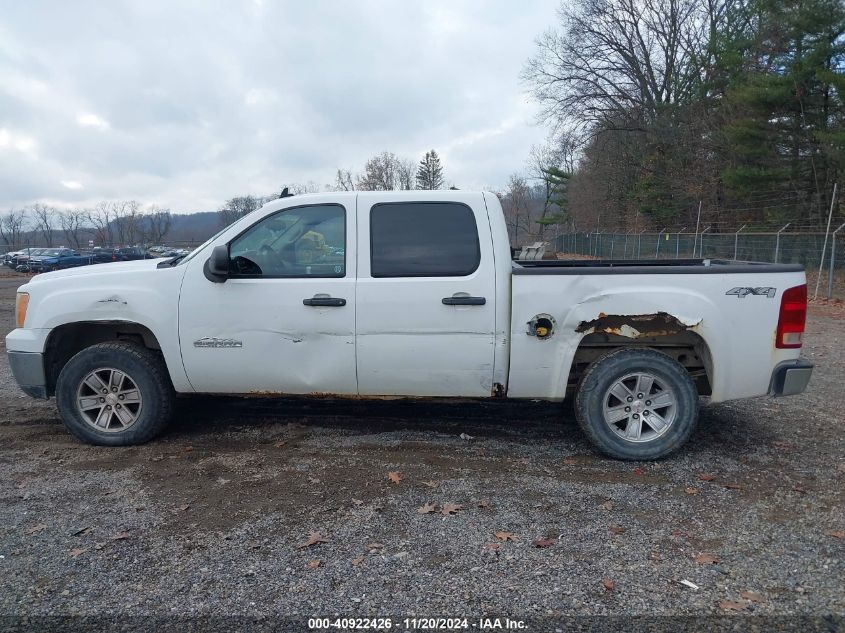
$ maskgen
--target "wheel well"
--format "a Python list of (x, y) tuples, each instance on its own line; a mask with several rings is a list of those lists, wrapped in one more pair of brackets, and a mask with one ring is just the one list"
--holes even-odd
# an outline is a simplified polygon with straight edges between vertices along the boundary
[(622, 335), (602, 332), (596, 332), (586, 335), (580, 342), (573, 359), (568, 379), (567, 392), (574, 391), (586, 368), (595, 360), (614, 349), (624, 348), (648, 348), (666, 354), (677, 361), (686, 368), (696, 385), (699, 395), (710, 395), (712, 383), (712, 359), (709, 348), (704, 340), (697, 333), (686, 330), (665, 335), (633, 340)]
[(53, 328), (45, 344), (45, 369), (48, 395), (53, 395), (58, 376), (65, 364), (76, 354), (86, 348), (99, 343), (119, 341), (128, 342), (160, 352), (161, 348), (154, 334), (147, 327), (133, 322), (109, 321), (100, 322), (79, 322), (67, 324)]

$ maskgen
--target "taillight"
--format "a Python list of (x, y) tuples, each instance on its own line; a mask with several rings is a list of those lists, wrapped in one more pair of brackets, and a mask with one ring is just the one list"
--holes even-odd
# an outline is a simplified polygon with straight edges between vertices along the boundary
[(782, 349), (801, 348), (807, 312), (807, 286), (805, 284), (785, 290), (782, 296), (776, 338), (776, 348)]

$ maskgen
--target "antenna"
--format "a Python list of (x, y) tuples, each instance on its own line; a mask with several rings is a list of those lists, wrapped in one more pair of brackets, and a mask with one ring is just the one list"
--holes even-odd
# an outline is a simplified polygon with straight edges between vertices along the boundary
[(289, 188), (287, 186), (282, 189), (282, 190), (279, 196), (279, 200), (280, 199), (288, 197), (292, 197), (295, 195), (289, 192)]

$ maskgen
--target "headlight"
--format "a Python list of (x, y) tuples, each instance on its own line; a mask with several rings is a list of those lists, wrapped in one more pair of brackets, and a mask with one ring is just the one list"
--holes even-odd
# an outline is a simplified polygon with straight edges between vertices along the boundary
[(15, 310), (16, 318), (16, 328), (23, 328), (25, 321), (30, 296), (29, 293), (23, 292), (18, 292), (16, 296), (16, 306)]

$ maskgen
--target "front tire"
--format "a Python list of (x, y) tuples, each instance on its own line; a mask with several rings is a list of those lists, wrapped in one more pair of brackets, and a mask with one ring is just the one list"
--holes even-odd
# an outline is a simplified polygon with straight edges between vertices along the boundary
[(621, 348), (604, 355), (589, 366), (581, 380), (575, 396), (575, 414), (579, 424), (592, 443), (602, 452), (614, 458), (626, 460), (653, 460), (665, 457), (678, 450), (689, 438), (697, 424), (699, 404), (697, 391), (694, 382), (684, 367), (669, 356), (651, 349)]
[(56, 386), (56, 396), (59, 413), (70, 432), (79, 439), (92, 445), (121, 446), (142, 444), (152, 439), (165, 428), (173, 412), (175, 395), (166, 367), (161, 357), (149, 349), (131, 343), (116, 342), (96, 344), (83, 350), (70, 359), (60, 372)]

